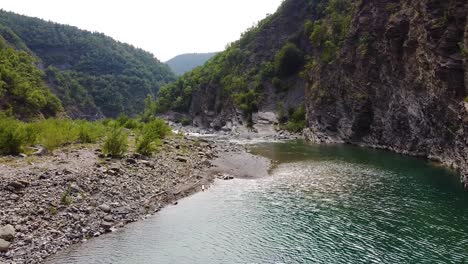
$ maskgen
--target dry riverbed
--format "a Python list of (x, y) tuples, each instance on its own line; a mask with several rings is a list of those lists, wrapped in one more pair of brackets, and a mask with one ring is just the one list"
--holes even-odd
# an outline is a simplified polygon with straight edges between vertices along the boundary
[[(48, 256), (66, 248), (73, 244), (82, 242), (122, 227), (129, 223), (143, 219), (157, 212), (164, 206), (201, 189), (202, 185), (208, 186), (215, 177), (225, 178), (230, 173), (237, 176), (231, 167), (223, 165), (230, 156), (225, 153), (243, 153), (249, 155), (243, 147), (230, 143), (216, 143), (209, 141), (176, 137), (164, 141), (161, 151), (150, 158), (132, 154), (122, 159), (112, 159), (104, 157), (97, 145), (81, 145), (71, 146), (42, 157), (5, 157), (0, 159), (0, 263), (40, 263)], [(214, 159), (217, 166), (213, 165)]]

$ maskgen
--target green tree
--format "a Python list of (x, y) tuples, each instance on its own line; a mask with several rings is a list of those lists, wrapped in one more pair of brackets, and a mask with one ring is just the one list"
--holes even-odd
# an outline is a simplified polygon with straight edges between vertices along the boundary
[(304, 64), (305, 61), (303, 53), (299, 50), (295, 44), (288, 42), (283, 47), (275, 56), (275, 66), (277, 74), (283, 77), (289, 76), (298, 72)]

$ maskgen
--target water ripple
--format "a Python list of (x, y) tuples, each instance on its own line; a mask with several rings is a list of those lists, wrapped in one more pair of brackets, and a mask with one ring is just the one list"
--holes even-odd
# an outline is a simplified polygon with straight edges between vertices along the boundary
[(468, 195), (437, 177), (449, 177), (454, 175), (429, 165), (425, 162), (392, 154), (378, 152), (382, 159), (377, 159), (373, 151), (325, 148), (312, 149), (299, 145), (291, 148), (302, 153), (296, 157), (287, 147), (275, 154), (276, 158), (283, 157), (287, 162), (280, 164), (274, 171), (271, 177), (254, 180), (238, 180), (217, 182), (214, 188), (181, 201), (178, 206), (167, 208), (150, 220), (134, 224), (124, 230), (88, 242), (52, 258), (48, 263), (104, 263), (310, 263), (466, 263), (468, 259)]

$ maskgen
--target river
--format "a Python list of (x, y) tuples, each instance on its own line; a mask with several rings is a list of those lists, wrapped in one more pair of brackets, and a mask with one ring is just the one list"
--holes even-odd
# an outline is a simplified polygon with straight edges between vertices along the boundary
[(344, 145), (323, 146), (306, 144), (300, 141), (284, 143), (265, 143), (252, 146), (250, 151), (277, 161), (269, 177), (247, 180), (217, 181), (207, 191), (198, 193), (180, 201), (178, 205), (167, 207), (155, 216), (118, 231), (73, 247), (49, 259), (47, 263), (68, 263), (72, 264), (109, 263), (117, 264), (138, 263), (303, 263), (468, 263), (468, 195), (461, 187), (458, 176), (454, 172), (426, 161), (379, 150), (374, 150)]

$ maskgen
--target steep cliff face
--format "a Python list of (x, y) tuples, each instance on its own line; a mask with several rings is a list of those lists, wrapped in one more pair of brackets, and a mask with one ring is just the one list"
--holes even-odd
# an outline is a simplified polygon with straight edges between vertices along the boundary
[(466, 54), (467, 40), (467, 16), (468, 4), (465, 0), (371, 1), (364, 0), (355, 8), (351, 26), (337, 60), (332, 63), (320, 66), (309, 72), (309, 86), (306, 91), (307, 119), (309, 128), (306, 134), (312, 140), (318, 142), (347, 142), (389, 149), (393, 151), (432, 158), (461, 169), (464, 173), (468, 173), (468, 103), (463, 101), (467, 94), (468, 75)]

